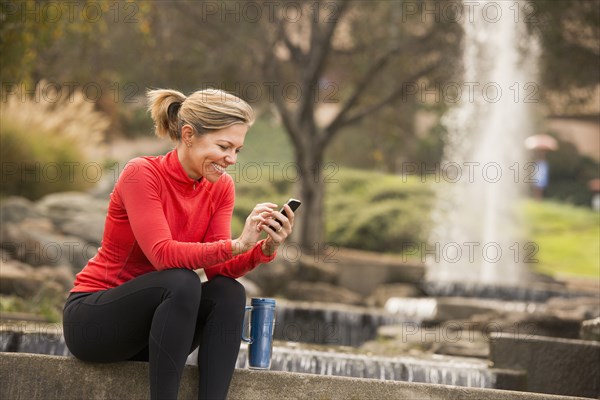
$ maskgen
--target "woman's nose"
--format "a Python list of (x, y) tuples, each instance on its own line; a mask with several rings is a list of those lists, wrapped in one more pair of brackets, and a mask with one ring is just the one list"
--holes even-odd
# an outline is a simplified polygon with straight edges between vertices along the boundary
[(230, 154), (225, 157), (226, 162), (231, 165), (235, 164), (237, 160), (237, 154), (232, 155)]

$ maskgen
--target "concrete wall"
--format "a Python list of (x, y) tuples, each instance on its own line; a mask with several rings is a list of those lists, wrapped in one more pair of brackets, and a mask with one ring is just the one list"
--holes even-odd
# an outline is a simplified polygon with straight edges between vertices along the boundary
[(490, 359), (493, 363), (494, 368), (521, 369), (526, 371), (527, 377), (525, 390), (533, 392), (600, 398), (600, 342), (533, 336), (525, 337), (505, 334), (491, 340), (490, 345)]
[[(84, 363), (73, 358), (22, 353), (0, 353), (0, 396), (1, 400), (24, 399), (30, 400), (81, 399), (148, 399), (149, 395), (147, 382), (148, 364), (141, 362), (127, 362), (107, 364)], [(485, 399), (504, 400), (560, 400), (577, 399), (573, 397), (543, 395), (530, 393), (401, 382), (388, 382), (384, 381), (267, 371), (236, 370), (229, 395), (229, 400), (262, 400), (279, 399), (315, 400), (343, 399), (378, 400), (386, 399), (477, 400)], [(197, 369), (186, 365), (180, 388), (180, 399), (195, 399), (197, 395)]]
[[(390, 283), (396, 283), (400, 282), (411, 283), (420, 283), (425, 274), (425, 267), (422, 263), (404, 261), (401, 256), (385, 255), (370, 252), (348, 249), (341, 249), (331, 257), (338, 261), (337, 265), (339, 269), (337, 284), (341, 286), (366, 296), (371, 295), (379, 285)], [(364, 268), (366, 264), (371, 268)]]

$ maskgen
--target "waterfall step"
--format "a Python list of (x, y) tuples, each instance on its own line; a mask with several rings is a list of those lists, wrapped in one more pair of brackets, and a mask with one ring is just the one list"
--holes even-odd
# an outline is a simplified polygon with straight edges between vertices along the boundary
[(434, 281), (426, 281), (421, 284), (423, 291), (432, 297), (471, 297), (481, 299), (495, 299), (513, 301), (544, 302), (553, 297), (572, 298), (593, 296), (597, 293), (586, 291), (577, 291), (564, 288), (559, 285), (555, 285), (540, 283), (534, 283), (527, 286), (512, 286), (496, 285), (473, 282), (456, 282)]
[[(125, 362), (105, 364), (85, 363), (71, 357), (18, 353), (0, 353), (0, 399), (28, 399), (32, 400), (79, 399), (149, 398), (148, 377), (148, 362)], [(234, 400), (293, 399), (297, 400), (358, 398), (363, 399), (417, 399), (478, 400), (484, 398), (499, 400), (573, 400), (582, 398), (490, 389), (469, 388), (441, 385), (383, 381), (357, 378), (337, 377), (270, 371), (257, 371), (236, 369), (227, 399)], [(180, 385), (179, 399), (197, 399), (198, 375), (196, 367), (186, 365)]]

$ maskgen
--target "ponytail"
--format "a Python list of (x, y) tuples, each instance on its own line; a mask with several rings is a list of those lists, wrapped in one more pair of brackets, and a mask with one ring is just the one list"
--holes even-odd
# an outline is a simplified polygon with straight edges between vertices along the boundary
[(255, 121), (254, 113), (250, 105), (238, 97), (223, 91), (215, 89), (207, 89), (194, 92), (188, 97), (178, 91), (169, 89), (147, 90), (148, 108), (155, 125), (155, 134), (160, 137), (168, 136), (174, 141), (181, 141), (181, 128), (183, 124), (190, 124), (194, 129), (196, 135), (201, 135), (226, 128), (233, 125), (240, 124), (251, 126)]
[(167, 89), (147, 90), (148, 108), (155, 125), (155, 134), (159, 137), (164, 137), (169, 136), (172, 140), (176, 141), (180, 139), (179, 119), (178, 114), (183, 102), (186, 100), (186, 96), (179, 91)]

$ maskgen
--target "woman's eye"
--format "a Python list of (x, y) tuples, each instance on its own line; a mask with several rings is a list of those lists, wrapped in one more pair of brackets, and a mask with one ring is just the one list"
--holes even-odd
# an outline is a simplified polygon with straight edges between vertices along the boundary
[(236, 154), (238, 154), (242, 151), (240, 149), (236, 149)]
[(227, 146), (219, 145), (220, 148), (224, 150), (227, 150), (229, 148)]

